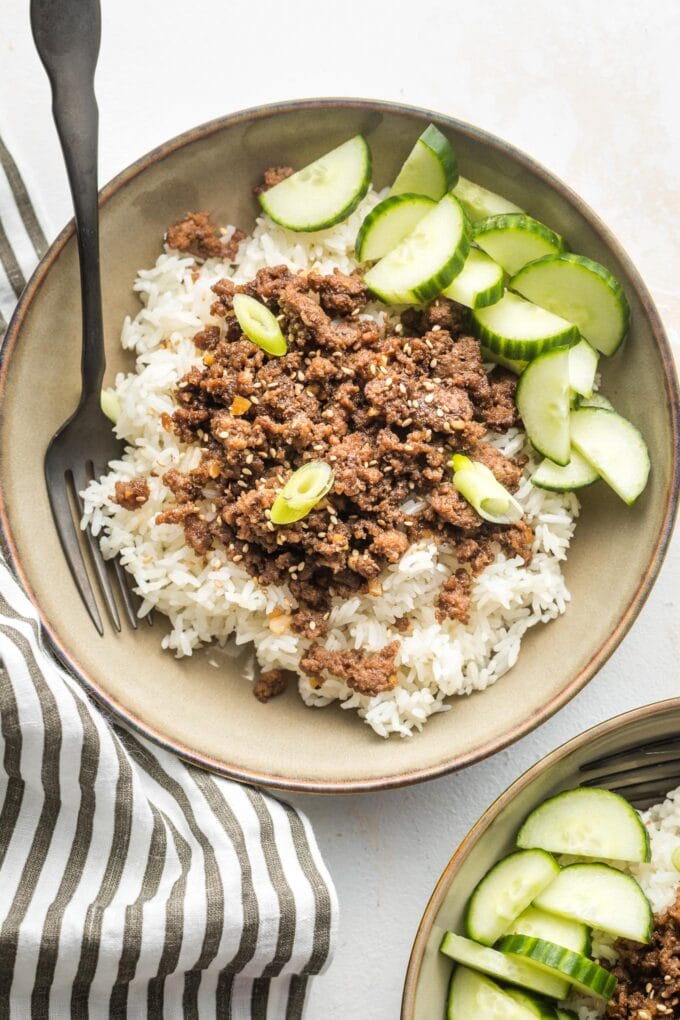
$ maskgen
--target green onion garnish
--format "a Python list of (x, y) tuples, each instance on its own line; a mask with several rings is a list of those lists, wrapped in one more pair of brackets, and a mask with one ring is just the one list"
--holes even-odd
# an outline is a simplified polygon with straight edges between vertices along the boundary
[(235, 314), (241, 328), (248, 338), (269, 354), (275, 356), (285, 355), (287, 351), (287, 344), (276, 318), (268, 307), (247, 294), (235, 294), (233, 301), (233, 306)]
[(472, 506), (483, 519), (495, 524), (513, 524), (523, 517), (523, 509), (516, 499), (498, 481), (490, 469), (486, 465), (456, 453), (452, 459), (454, 472), (453, 483), (455, 487)]
[(334, 479), (334, 472), (328, 464), (322, 461), (310, 461), (298, 468), (288, 480), (276, 498), (271, 510), (271, 521), (278, 525), (290, 524), (305, 517), (313, 508), (331, 489)]
[(680, 872), (680, 845), (673, 850), (671, 858), (672, 864), (676, 871)]
[(114, 425), (117, 423), (121, 410), (120, 401), (116, 394), (111, 389), (102, 389), (100, 399), (100, 405), (102, 410), (105, 415)]

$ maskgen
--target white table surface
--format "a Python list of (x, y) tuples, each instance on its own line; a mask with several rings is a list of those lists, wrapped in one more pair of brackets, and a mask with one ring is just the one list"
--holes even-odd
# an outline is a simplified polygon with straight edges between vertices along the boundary
[[(443, 111), (492, 131), (518, 145), (561, 176), (596, 209), (622, 241), (647, 281), (675, 344), (678, 340), (680, 255), (679, 191), (680, 5), (674, 0), (643, 4), (636, 0), (572, 0), (561, 5), (547, 0), (478, 0), (469, 6), (441, 0), (386, 0), (324, 5), (315, 0), (245, 2), (241, 0), (104, 0), (104, 30), (98, 77), (101, 118), (101, 178), (103, 182), (158, 143), (198, 123), (260, 102), (316, 95), (354, 95), (405, 101)], [(676, 539), (660, 579), (632, 632), (590, 686), (554, 718), (512, 748), (460, 774), (413, 788), (371, 796), (293, 798), (310, 816), (338, 887), (342, 913), (338, 953), (327, 973), (313, 983), (307, 1014), (311, 1020), (379, 1020), (397, 1017), (404, 971), (417, 923), (435, 881), (462, 836), (492, 799), (536, 759), (588, 726), (626, 709), (678, 694), (680, 542)], [(68, 193), (50, 118), (47, 83), (31, 46), (26, 1), (6, 0), (0, 22), (0, 129), (21, 156), (54, 231), (70, 217)]]

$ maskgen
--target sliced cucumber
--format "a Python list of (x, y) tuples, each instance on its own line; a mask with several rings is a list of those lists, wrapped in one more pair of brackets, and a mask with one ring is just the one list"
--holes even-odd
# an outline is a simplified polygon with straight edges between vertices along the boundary
[(509, 359), (529, 361), (545, 351), (558, 347), (568, 347), (578, 343), (579, 337), (577, 328), (565, 320), (510, 292), (506, 292), (502, 299), (489, 307), (474, 310), (472, 314), (478, 335), (485, 346)]
[(535, 905), (539, 908), (588, 925), (613, 935), (644, 943), (649, 941), (652, 928), (652, 912), (648, 901), (640, 886), (634, 878), (604, 864), (573, 864), (563, 869), (551, 885), (536, 898)]
[(528, 962), (509, 956), (495, 949), (483, 946), (464, 937), (448, 931), (441, 942), (440, 951), (462, 965), (508, 983), (522, 987), (559, 1000), (564, 999), (568, 993), (568, 982), (559, 976), (547, 974), (541, 969)]
[(469, 936), (484, 945), (492, 945), (504, 934), (515, 919), (524, 911), (540, 892), (550, 884), (559, 872), (559, 866), (551, 855), (540, 850), (515, 852), (501, 860), (483, 877), (474, 890), (468, 902), (465, 920), (466, 931)]
[(606, 355), (614, 354), (627, 332), (630, 310), (626, 297), (618, 281), (600, 264), (583, 256), (565, 252), (545, 257), (521, 269), (511, 281), (510, 286), (530, 300), (576, 324), (582, 334), (593, 346)]
[(540, 997), (519, 989), (509, 988), (506, 993), (516, 1002), (525, 1007), (532, 1015), (540, 1020), (557, 1020), (557, 1013), (555, 1008), (545, 1000)]
[(504, 290), (504, 273), (501, 267), (480, 249), (471, 248), (462, 269), (443, 293), (447, 297), (470, 308), (479, 308), (494, 304), (502, 298)]
[(516, 392), (516, 403), (528, 437), (533, 446), (543, 455), (557, 464), (564, 465), (569, 463), (571, 450), (570, 429), (569, 350), (565, 348), (548, 352), (531, 361), (520, 378)]
[(390, 196), (382, 201), (366, 216), (358, 233), (355, 245), (356, 258), (361, 262), (378, 260), (395, 248), (411, 233), (423, 218), (436, 204), (434, 200), (422, 195), (405, 193)]
[(626, 504), (631, 505), (646, 487), (650, 469), (649, 453), (643, 438), (637, 428), (615, 412), (593, 407), (580, 407), (571, 413), (571, 436), (574, 447), (597, 471)]
[(521, 374), (530, 362), (521, 360), (516, 360), (508, 358), (489, 349), (480, 344), (480, 353), (484, 362), (492, 362), (498, 365), (505, 367), (517, 375)]
[(460, 204), (451, 195), (446, 195), (424, 217), (409, 236), (371, 268), (364, 276), (365, 285), (381, 300), (388, 304), (421, 303), (439, 294), (462, 268), (470, 247), (469, 228)]
[(515, 274), (528, 263), (547, 255), (560, 252), (564, 249), (564, 240), (542, 223), (523, 213), (510, 213), (490, 217), (474, 224), (473, 235), (475, 243), (489, 255), (510, 274)]
[(651, 856), (649, 835), (637, 812), (624, 797), (605, 789), (593, 788), (578, 788), (555, 795), (542, 803), (527, 817), (518, 834), (517, 845), (522, 848), (538, 848), (560, 854), (633, 862), (648, 862)]
[(454, 971), (449, 989), (447, 1020), (534, 1020), (536, 1015), (523, 1003), (516, 1000), (510, 990), (504, 990), (494, 982), (478, 973), (465, 967), (457, 966)]
[(542, 939), (555, 943), (563, 947), (586, 955), (590, 954), (591, 944), (590, 934), (586, 925), (551, 914), (530, 906), (517, 918), (508, 929), (507, 934), (519, 934)]
[(402, 167), (392, 187), (390, 194), (413, 193), (439, 200), (457, 183), (458, 175), (456, 157), (450, 144), (446, 138), (434, 125), (430, 124), (421, 135)]
[(357, 135), (258, 196), (260, 204), (269, 217), (277, 223), (293, 231), (316, 231), (330, 227), (346, 219), (365, 196), (370, 185), (372, 164), (369, 146), (362, 135)]
[(569, 350), (569, 365), (570, 387), (573, 392), (588, 399), (592, 394), (598, 365), (599, 357), (596, 351), (587, 341), (583, 339)]
[(616, 410), (612, 404), (604, 394), (597, 392), (593, 392), (590, 397), (580, 400), (578, 404), (579, 407), (597, 407), (612, 411)]
[(473, 222), (479, 221), (495, 215), (511, 213), (523, 213), (521, 208), (505, 198), (461, 176), (453, 190), (453, 194), (461, 203), (469, 219)]
[(545, 458), (531, 477), (532, 484), (545, 490), (560, 492), (575, 491), (586, 487), (599, 480), (599, 473), (572, 447), (568, 465), (560, 466)]
[(516, 959), (530, 960), (548, 974), (561, 976), (574, 986), (585, 993), (607, 1001), (611, 998), (616, 987), (617, 981), (614, 975), (586, 957), (545, 940), (518, 935), (509, 935), (502, 939), (500, 944), (502, 952)]

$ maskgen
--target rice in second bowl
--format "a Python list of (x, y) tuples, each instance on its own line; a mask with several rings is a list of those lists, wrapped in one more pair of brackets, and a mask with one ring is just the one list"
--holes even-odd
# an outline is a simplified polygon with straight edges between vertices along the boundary
[[(380, 196), (372, 191), (349, 219), (334, 229), (311, 235), (293, 234), (261, 216), (252, 235), (241, 243), (234, 265), (211, 258), (203, 263), (167, 250), (151, 269), (141, 270), (133, 287), (144, 305), (134, 319), (124, 321), (121, 344), (136, 355), (136, 371), (116, 378), (115, 392), (121, 407), (116, 429), (128, 448), (103, 479), (91, 483), (85, 494), (85, 519), (99, 536), (105, 556), (119, 555), (143, 601), (143, 612), (155, 609), (169, 617), (171, 628), (162, 645), (182, 657), (208, 642), (251, 644), (261, 670), (281, 668), (298, 673), (300, 694), (307, 705), (321, 707), (339, 699), (344, 708), (355, 708), (379, 736), (420, 730), (431, 714), (449, 709), (448, 696), (486, 689), (516, 663), (523, 634), (533, 625), (550, 621), (564, 611), (570, 597), (561, 571), (574, 530), (579, 504), (574, 494), (549, 492), (533, 487), (529, 478), (536, 461), (521, 429), (486, 436), (506, 456), (524, 455), (528, 458), (516, 496), (534, 533), (532, 561), (502, 554), (475, 579), (468, 623), (437, 620), (434, 605), (440, 586), (457, 565), (453, 551), (426, 538), (412, 545), (397, 563), (389, 565), (379, 578), (382, 594), (333, 598), (324, 646), (330, 650), (359, 649), (372, 653), (398, 639), (397, 686), (371, 697), (354, 691), (343, 681), (328, 676), (316, 687), (299, 666), (311, 641), (286, 627), (295, 600), (286, 586), (262, 585), (220, 548), (202, 557), (187, 546), (181, 524), (156, 524), (170, 494), (161, 476), (171, 468), (187, 472), (198, 465), (201, 451), (165, 429), (160, 418), (175, 411), (174, 388), (191, 367), (200, 365), (202, 354), (193, 343), (195, 333), (218, 320), (211, 315), (212, 285), (226, 276), (238, 283), (249, 281), (259, 269), (283, 264), (294, 270), (351, 271), (356, 267), (353, 246), (359, 224)], [(142, 476), (149, 481), (149, 500), (137, 510), (126, 510), (113, 501), (115, 483)], [(366, 311), (383, 323), (389, 313), (378, 303)], [(402, 635), (395, 623), (407, 615), (412, 626)]]

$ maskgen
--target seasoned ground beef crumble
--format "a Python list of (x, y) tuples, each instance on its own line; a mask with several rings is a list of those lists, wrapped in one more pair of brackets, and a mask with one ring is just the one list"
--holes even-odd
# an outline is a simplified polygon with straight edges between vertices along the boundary
[[(215, 283), (212, 313), (220, 322), (203, 328), (194, 339), (204, 363), (188, 372), (176, 388), (177, 409), (162, 422), (184, 442), (201, 446), (201, 465), (187, 474), (172, 469), (163, 476), (175, 499), (156, 519), (158, 523), (182, 523), (188, 544), (201, 556), (220, 546), (262, 584), (287, 584), (299, 606), (289, 617), (293, 630), (313, 640), (323, 636), (331, 598), (365, 592), (380, 594), (378, 576), (386, 565), (396, 563), (414, 541), (429, 536), (455, 550), (460, 567), (444, 585), (436, 605), (437, 618), (467, 621), (473, 577), (493, 561), (498, 550), (530, 560), (533, 534), (524, 523), (500, 527), (484, 522), (452, 485), (451, 455), (458, 451), (486, 464), (511, 492), (517, 489), (524, 463), (506, 458), (484, 440), (489, 430), (503, 431), (519, 423), (514, 401), (515, 377), (501, 368), (486, 376), (477, 339), (468, 334), (466, 309), (441, 297), (423, 309), (407, 308), (397, 326), (382, 326), (364, 311), (371, 300), (359, 274), (292, 272), (283, 265), (260, 270), (252, 281), (238, 286), (226, 278)], [(310, 676), (324, 670), (369, 695), (395, 686), (398, 641), (374, 656), (328, 652), (320, 645), (312, 645), (301, 665)], [(275, 527), (269, 516), (276, 495), (295, 469), (309, 460), (324, 460), (335, 470), (331, 493), (298, 523)], [(235, 293), (246, 293), (265, 303), (277, 315), (289, 344), (286, 356), (272, 358), (243, 335), (232, 308)], [(206, 214), (193, 214), (167, 232), (167, 244), (207, 257), (220, 241)], [(274, 168), (269, 180), (286, 175), (286, 168)], [(204, 499), (210, 500), (211, 513), (204, 512)]]
[(612, 971), (619, 981), (613, 998), (607, 1005), (606, 1016), (610, 1020), (655, 1020), (680, 1017), (680, 892), (674, 905), (655, 917), (651, 941), (647, 946), (621, 939), (616, 944), (618, 960)]

